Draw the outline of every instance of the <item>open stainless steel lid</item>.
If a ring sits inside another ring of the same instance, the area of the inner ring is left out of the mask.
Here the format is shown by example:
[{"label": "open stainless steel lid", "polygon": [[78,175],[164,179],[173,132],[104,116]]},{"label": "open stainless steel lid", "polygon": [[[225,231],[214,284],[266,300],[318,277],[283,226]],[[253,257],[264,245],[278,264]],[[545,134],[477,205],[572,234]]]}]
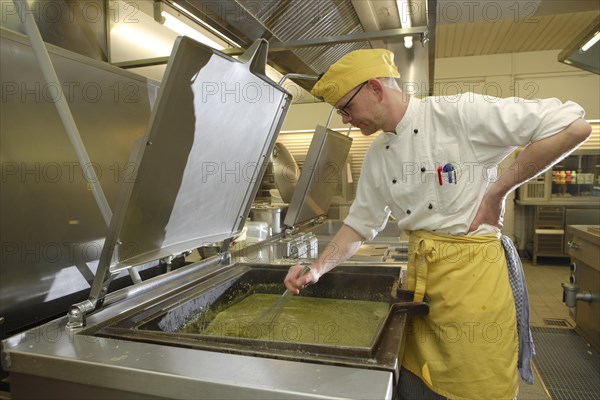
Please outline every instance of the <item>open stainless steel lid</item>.
[{"label": "open stainless steel lid", "polygon": [[300,173],[299,168],[293,156],[283,144],[278,142],[276,143],[271,156],[275,184],[284,203],[289,204],[295,191]]},{"label": "open stainless steel lid", "polygon": [[176,42],[167,67],[145,136],[130,162],[137,172],[134,179],[124,182],[101,257],[99,270],[109,264],[111,274],[127,267],[178,254],[211,243],[233,237],[241,231],[262,178],[277,135],[291,100],[290,94],[266,77],[265,71],[268,42],[259,40],[237,60],[186,37],[179,37]]},{"label": "open stainless steel lid", "polygon": [[312,140],[297,184],[284,221],[284,225],[291,227],[326,214],[341,178],[352,143],[352,138],[321,126],[317,126]]}]

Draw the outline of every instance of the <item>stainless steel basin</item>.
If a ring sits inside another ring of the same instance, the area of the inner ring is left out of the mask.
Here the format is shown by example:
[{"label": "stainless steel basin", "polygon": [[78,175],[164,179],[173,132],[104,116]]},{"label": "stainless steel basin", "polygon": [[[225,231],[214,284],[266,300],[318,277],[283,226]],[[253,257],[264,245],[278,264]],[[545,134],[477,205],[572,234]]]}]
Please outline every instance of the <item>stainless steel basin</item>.
[{"label": "stainless steel basin", "polygon": [[[208,335],[202,332],[195,333],[181,332],[182,327],[192,321],[206,319],[207,324],[218,313],[254,293],[282,293],[284,289],[282,282],[287,270],[287,266],[237,264],[207,280],[178,292],[176,296],[166,296],[144,306],[143,312],[129,316],[121,315],[95,334],[100,337],[217,352],[255,356],[286,360],[314,362],[388,371],[397,376],[407,311],[409,306],[406,301],[413,296],[399,289],[399,271],[396,267],[356,266],[350,267],[342,266],[322,277],[317,284],[303,290],[301,296],[314,298],[360,300],[389,303],[389,313],[380,323],[369,345],[354,346],[338,344],[336,333],[328,334],[328,342],[315,344],[299,342],[294,339],[269,339],[248,335],[236,337],[225,335]],[[257,325],[261,329],[280,329],[277,324]],[[304,336],[313,334],[305,331]],[[297,324],[294,333],[300,328]]]}]

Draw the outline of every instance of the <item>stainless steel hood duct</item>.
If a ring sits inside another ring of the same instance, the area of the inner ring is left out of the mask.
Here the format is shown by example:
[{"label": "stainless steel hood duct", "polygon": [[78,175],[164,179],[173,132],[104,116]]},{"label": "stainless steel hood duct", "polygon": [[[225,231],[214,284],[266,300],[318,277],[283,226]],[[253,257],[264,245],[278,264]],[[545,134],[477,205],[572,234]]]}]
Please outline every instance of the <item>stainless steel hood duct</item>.
[{"label": "stainless steel hood duct", "polygon": [[[175,0],[177,5],[246,49],[255,39],[262,38],[269,40],[269,63],[283,74],[294,73],[313,75],[320,74],[347,52],[364,48],[385,47],[396,53],[396,61],[403,75],[401,82],[406,91],[414,95],[426,95],[430,93],[433,80],[433,65],[435,45],[435,12],[436,0],[410,0],[413,28],[401,29],[395,1],[380,0],[370,1],[331,0],[309,1],[287,0],[283,1],[253,0],[227,0],[216,2],[208,0]],[[415,44],[412,49],[405,49],[402,40],[406,34],[413,35]],[[298,84],[309,91],[314,82],[298,80]],[[238,49],[228,49],[223,52],[230,55],[241,54]]]},{"label": "stainless steel hood duct", "polygon": [[[371,40],[371,46],[381,48],[386,48],[394,53],[396,63],[401,74],[400,83],[403,90],[410,95],[421,97],[430,95],[433,91],[435,56],[436,8],[437,0],[410,0],[407,7],[411,17],[412,29],[421,31],[413,34],[413,48],[406,48],[402,36],[389,36],[381,40]],[[354,0],[352,2],[366,31],[370,33],[377,32],[390,32],[400,25],[400,21],[397,10],[396,1],[389,0],[379,1],[368,1]]]},{"label": "stainless steel hood duct", "polygon": [[597,42],[584,50],[586,44],[600,32],[600,16],[598,16],[589,26],[585,27],[582,31],[558,56],[559,61],[572,66],[598,74],[600,74],[600,42]]},{"label": "stainless steel hood duct", "polygon": [[[258,38],[263,38],[273,42],[283,42],[321,37],[334,36],[364,32],[350,1],[335,1],[331,0],[315,1],[228,0],[216,2],[209,0],[187,0],[176,2],[182,7],[245,48]],[[273,52],[269,56],[269,62],[283,73],[318,74],[346,53],[353,50],[370,47],[367,41],[355,43],[347,43]]]}]

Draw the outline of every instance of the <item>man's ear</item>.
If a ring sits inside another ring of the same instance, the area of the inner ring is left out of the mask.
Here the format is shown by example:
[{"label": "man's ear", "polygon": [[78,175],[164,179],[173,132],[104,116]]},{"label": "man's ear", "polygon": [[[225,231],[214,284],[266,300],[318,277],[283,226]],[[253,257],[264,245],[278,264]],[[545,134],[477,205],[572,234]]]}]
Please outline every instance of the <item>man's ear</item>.
[{"label": "man's ear", "polygon": [[369,88],[375,95],[377,99],[377,100],[381,101],[383,99],[384,93],[384,86],[381,81],[375,78],[374,78],[367,80]]}]

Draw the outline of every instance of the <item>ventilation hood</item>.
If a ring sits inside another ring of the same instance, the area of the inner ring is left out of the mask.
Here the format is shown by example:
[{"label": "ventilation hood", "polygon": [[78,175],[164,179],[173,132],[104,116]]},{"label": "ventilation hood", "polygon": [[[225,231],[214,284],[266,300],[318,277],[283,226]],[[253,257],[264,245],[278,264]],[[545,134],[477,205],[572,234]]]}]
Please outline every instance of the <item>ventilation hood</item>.
[{"label": "ventilation hood", "polygon": [[[268,63],[283,75],[292,74],[318,75],[326,71],[329,66],[350,51],[367,48],[386,48],[395,53],[396,62],[402,74],[401,83],[405,91],[416,96],[429,95],[433,85],[435,38],[435,14],[436,0],[410,0],[405,4],[411,15],[412,27],[402,29],[398,12],[398,2],[383,0],[343,0],[300,1],[296,0],[275,1],[269,0],[227,0],[216,2],[212,0],[177,0],[168,2],[183,10],[242,47],[242,49],[227,49],[223,52],[230,55],[240,54],[256,40],[262,38],[269,41]],[[307,90],[314,86],[314,81],[292,78],[295,83]],[[408,35],[412,36],[415,44],[409,49],[404,46],[404,37]]]},{"label": "ventilation hood", "polygon": [[[575,67],[595,73],[600,75],[600,43],[597,39],[600,31],[600,15],[578,35],[558,56],[559,61]],[[595,37],[596,41],[592,41]]]}]

